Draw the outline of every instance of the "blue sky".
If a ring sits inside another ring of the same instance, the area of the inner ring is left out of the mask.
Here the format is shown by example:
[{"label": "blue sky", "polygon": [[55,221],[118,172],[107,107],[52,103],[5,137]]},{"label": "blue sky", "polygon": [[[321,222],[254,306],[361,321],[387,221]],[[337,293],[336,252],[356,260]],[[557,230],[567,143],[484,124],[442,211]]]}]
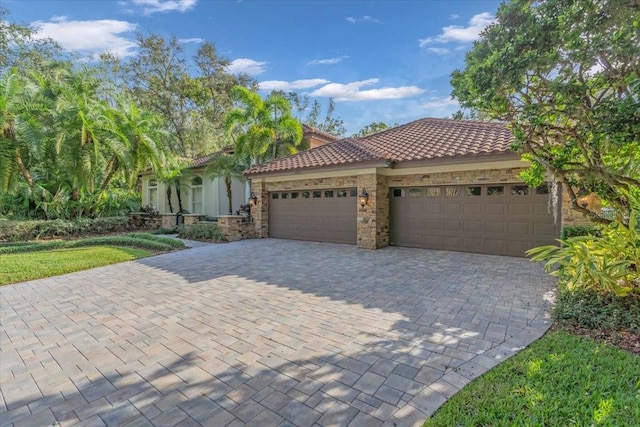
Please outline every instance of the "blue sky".
[{"label": "blue sky", "polygon": [[154,32],[168,37],[174,34],[185,42],[188,51],[194,51],[202,40],[214,41],[219,53],[231,60],[231,72],[246,72],[259,81],[264,95],[273,88],[306,93],[323,102],[333,96],[337,105],[335,114],[344,120],[349,134],[372,122],[403,123],[423,117],[448,117],[459,108],[450,97],[449,75],[455,68],[464,68],[464,56],[482,29],[492,21],[500,1],[372,1],[303,0],[291,1],[134,0],[3,0],[1,4],[9,10],[12,21],[33,25],[40,35],[55,38],[64,48],[88,56],[107,50],[125,58],[136,54],[135,32]]}]

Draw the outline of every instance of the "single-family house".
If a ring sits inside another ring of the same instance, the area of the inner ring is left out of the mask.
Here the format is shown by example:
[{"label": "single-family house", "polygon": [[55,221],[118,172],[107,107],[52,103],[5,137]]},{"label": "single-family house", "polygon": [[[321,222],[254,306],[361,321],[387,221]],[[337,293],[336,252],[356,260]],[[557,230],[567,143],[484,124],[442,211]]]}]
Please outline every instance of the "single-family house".
[{"label": "single-family house", "polygon": [[[233,147],[229,147],[220,151],[191,160],[186,172],[180,180],[180,196],[183,213],[188,217],[206,217],[213,218],[229,214],[229,205],[224,178],[220,177],[212,177],[207,168],[215,156],[221,154],[233,155]],[[180,205],[175,185],[159,180],[153,171],[149,170],[141,174],[142,205],[150,207],[162,214],[176,213],[180,211]],[[304,148],[315,148],[335,141],[339,138],[307,125],[303,125]],[[248,197],[245,179],[232,179],[232,201],[231,212],[236,212],[244,204],[248,203]],[[175,219],[168,219],[168,224],[175,224]]]},{"label": "single-family house", "polygon": [[562,226],[580,221],[580,215],[569,210],[569,201],[555,181],[536,188],[527,187],[518,174],[529,165],[510,149],[514,137],[505,124],[426,118],[357,139],[347,138],[252,167],[244,173],[250,180],[256,206],[252,210],[257,236],[353,244],[363,248],[376,249],[390,245],[516,256],[524,256],[526,250],[536,246],[555,243]]}]

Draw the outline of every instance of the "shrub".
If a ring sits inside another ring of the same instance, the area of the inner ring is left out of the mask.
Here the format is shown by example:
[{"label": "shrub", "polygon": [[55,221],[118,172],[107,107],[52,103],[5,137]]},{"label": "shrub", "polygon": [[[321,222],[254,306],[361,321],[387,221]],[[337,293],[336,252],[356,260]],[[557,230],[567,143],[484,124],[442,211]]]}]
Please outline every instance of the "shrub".
[{"label": "shrub", "polygon": [[[177,247],[174,243],[170,244],[153,239],[149,239],[126,236],[105,236],[75,240],[61,240],[21,245],[12,245],[0,247],[0,254],[21,253],[37,251],[90,246],[101,246],[105,245],[114,246],[125,246],[156,251],[169,251]],[[176,241],[180,244],[184,247],[183,242]]]},{"label": "shrub", "polygon": [[600,234],[599,227],[595,226],[566,226],[562,228],[561,235],[561,239],[567,239],[572,237],[583,236],[589,236],[589,235],[598,237],[602,236]]},{"label": "shrub", "polygon": [[154,230],[150,231],[150,234],[158,235],[165,234],[176,234],[177,232],[177,228],[175,227],[171,228],[167,228],[161,227]]},{"label": "shrub", "polygon": [[[638,232],[636,215],[631,215],[628,228],[616,221],[601,228],[601,236],[577,236],[561,240],[562,247],[552,246],[545,246],[532,249],[526,253],[535,261],[546,261],[545,269],[553,275],[560,277],[561,282],[565,284],[568,290],[585,289],[604,294],[613,293],[619,296],[623,296],[633,293],[640,294],[640,232]],[[558,270],[551,271],[558,265]]]},{"label": "shrub", "polygon": [[60,219],[52,220],[5,221],[0,221],[0,240],[14,241],[23,240],[28,240],[69,236],[76,236],[93,233],[99,234],[104,233],[130,231],[132,227],[129,223],[129,217],[103,217],[99,218],[78,218],[72,221]]},{"label": "shrub", "polygon": [[198,223],[190,225],[182,225],[178,227],[178,237],[186,239],[204,241],[219,242],[226,241],[224,235],[217,225],[213,224],[207,224]]},{"label": "shrub", "polygon": [[625,330],[640,333],[640,296],[633,294],[623,297],[619,297],[611,293],[599,293],[593,290],[585,289],[570,290],[565,286],[561,284],[558,288],[556,304],[552,311],[553,316],[558,322],[582,326],[592,329]]},{"label": "shrub", "polygon": [[139,239],[143,239],[162,243],[170,246],[174,248],[184,248],[185,246],[183,242],[179,240],[171,238],[165,237],[161,237],[147,233],[128,233],[127,236]]}]

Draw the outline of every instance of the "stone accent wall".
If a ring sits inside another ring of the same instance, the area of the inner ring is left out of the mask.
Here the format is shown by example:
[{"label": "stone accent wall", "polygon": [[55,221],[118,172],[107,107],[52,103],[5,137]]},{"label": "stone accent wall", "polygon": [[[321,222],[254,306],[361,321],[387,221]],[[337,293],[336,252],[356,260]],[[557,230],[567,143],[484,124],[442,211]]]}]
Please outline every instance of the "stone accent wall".
[{"label": "stone accent wall", "polygon": [[363,207],[358,206],[357,225],[357,246],[361,248],[370,249],[377,249],[388,246],[389,238],[389,195],[386,177],[376,174],[358,175],[358,185],[357,190],[359,195],[365,189],[369,196],[367,205]]},{"label": "stone accent wall", "polygon": [[184,225],[191,225],[200,222],[200,217],[201,219],[202,215],[196,214],[183,214],[184,221]]},{"label": "stone accent wall", "polygon": [[[569,226],[586,226],[594,224],[589,218],[582,213],[572,209],[572,205],[569,193],[568,191],[564,191],[562,195],[562,227]],[[600,209],[599,201],[592,200],[587,208],[597,211]]]},{"label": "stone accent wall", "polygon": [[161,215],[161,227],[164,228],[170,229],[175,227],[176,225],[176,214],[174,213],[164,213],[162,214]]},{"label": "stone accent wall", "polygon": [[256,238],[256,225],[252,222],[243,222],[243,216],[219,216],[217,225],[224,235],[227,240],[231,242],[236,241],[253,238]]},{"label": "stone accent wall", "polygon": [[254,221],[255,237],[265,238],[268,237],[269,204],[268,193],[265,185],[263,182],[253,181],[251,183],[251,192],[255,194],[257,198],[257,204],[251,207],[251,214]]}]

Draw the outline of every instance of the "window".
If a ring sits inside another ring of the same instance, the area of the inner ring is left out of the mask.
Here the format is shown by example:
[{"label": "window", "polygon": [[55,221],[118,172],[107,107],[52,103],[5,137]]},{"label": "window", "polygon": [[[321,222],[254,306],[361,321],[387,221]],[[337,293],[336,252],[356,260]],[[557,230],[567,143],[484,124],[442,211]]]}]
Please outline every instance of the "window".
[{"label": "window", "polygon": [[422,189],[418,188],[410,188],[408,194],[409,197],[421,197],[423,196],[423,192]]},{"label": "window", "polygon": [[537,187],[536,190],[536,194],[539,195],[545,195],[549,194],[549,184],[544,184],[542,185]]},{"label": "window", "polygon": [[291,194],[291,198],[294,199],[299,197],[299,192],[292,192]]},{"label": "window", "polygon": [[310,193],[309,191],[306,191],[302,192],[302,198],[308,199],[309,197],[310,199]]},{"label": "window", "polygon": [[357,189],[351,189],[350,192],[350,197],[357,197]]},{"label": "window", "polygon": [[445,194],[446,197],[455,197],[460,195],[461,193],[460,188],[456,187],[446,187]]},{"label": "window", "polygon": [[158,184],[156,179],[150,179],[148,183],[148,205],[154,210],[158,210]]},{"label": "window", "polygon": [[516,185],[511,187],[511,195],[528,195],[529,193],[529,187],[525,185]]},{"label": "window", "polygon": [[330,198],[334,197],[334,191],[330,190],[328,190],[324,192],[324,197],[326,198]]},{"label": "window", "polygon": [[440,188],[438,187],[430,187],[426,189],[426,196],[429,197],[439,197],[440,195]]},{"label": "window", "polygon": [[489,196],[495,196],[504,195],[504,186],[489,186],[487,190],[488,197]]},{"label": "window", "polygon": [[288,193],[284,192],[286,193],[281,193],[281,199],[287,199],[288,197]]},{"label": "window", "polygon": [[202,181],[202,177],[194,177],[191,181],[191,212],[195,214],[203,214],[203,200]]},{"label": "window", "polygon": [[338,190],[337,193],[337,197],[339,198],[343,197],[347,197],[347,190]]},{"label": "window", "polygon": [[479,186],[470,186],[466,187],[466,195],[469,196],[481,196],[481,192],[482,188]]},{"label": "window", "polygon": [[400,188],[394,188],[392,192],[394,198],[395,197],[404,197],[405,195],[405,190]]},{"label": "window", "polygon": [[315,198],[320,198],[321,196],[321,191],[313,191],[312,193],[312,197]]},{"label": "window", "polygon": [[272,199],[278,199],[279,197],[279,193],[272,193]]}]

